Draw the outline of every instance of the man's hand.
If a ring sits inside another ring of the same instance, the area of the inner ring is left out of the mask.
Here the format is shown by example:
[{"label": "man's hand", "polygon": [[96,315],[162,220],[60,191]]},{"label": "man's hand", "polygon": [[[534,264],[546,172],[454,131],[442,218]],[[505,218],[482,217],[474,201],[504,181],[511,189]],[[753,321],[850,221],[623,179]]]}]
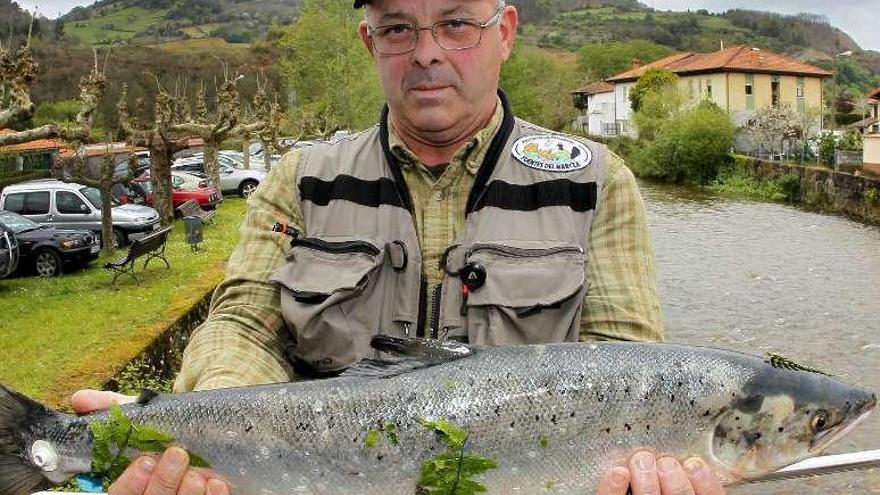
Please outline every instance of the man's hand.
[{"label": "man's hand", "polygon": [[[157,458],[145,455],[136,459],[109,488],[109,495],[229,495],[229,490],[226,484],[210,472],[193,469],[189,469],[189,459],[185,450],[172,446]],[[106,409],[114,402],[121,404],[133,402],[136,398],[115,393],[90,390],[82,390],[75,393],[70,401],[72,406],[78,413],[86,413]]]},{"label": "man's hand", "polygon": [[614,468],[601,480],[596,495],[626,495],[631,487],[632,495],[724,495],[726,491],[722,488],[719,480],[705,462],[697,458],[686,459],[683,466],[674,458],[668,456],[656,457],[653,453],[641,451],[631,457],[628,468],[620,466]]}]

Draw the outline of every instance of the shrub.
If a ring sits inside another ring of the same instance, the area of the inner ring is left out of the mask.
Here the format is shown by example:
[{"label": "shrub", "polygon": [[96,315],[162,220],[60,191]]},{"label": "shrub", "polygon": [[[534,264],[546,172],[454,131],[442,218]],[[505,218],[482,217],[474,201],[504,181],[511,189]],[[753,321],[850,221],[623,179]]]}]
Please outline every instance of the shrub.
[{"label": "shrub", "polygon": [[677,183],[707,184],[716,178],[720,169],[731,162],[729,151],[732,145],[735,129],[728,115],[714,106],[701,104],[694,109],[672,118],[664,125],[658,129],[656,140],[639,149],[633,154],[631,162],[634,170],[637,174]]}]

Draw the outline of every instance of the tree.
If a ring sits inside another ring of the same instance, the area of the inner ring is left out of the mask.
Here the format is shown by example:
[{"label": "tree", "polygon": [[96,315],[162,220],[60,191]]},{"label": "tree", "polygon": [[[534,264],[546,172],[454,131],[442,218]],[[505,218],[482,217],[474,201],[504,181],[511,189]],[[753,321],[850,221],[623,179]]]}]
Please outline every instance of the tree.
[{"label": "tree", "polygon": [[576,109],[570,105],[560,103],[570,101],[570,92],[578,83],[578,76],[575,67],[551,56],[548,52],[539,48],[521,45],[516,45],[510,57],[502,67],[500,77],[500,85],[507,94],[515,114],[523,119],[534,122],[548,128],[559,130],[570,124],[577,114]]},{"label": "tree", "polygon": [[148,148],[150,152],[151,185],[153,192],[153,206],[158,212],[163,225],[170,225],[174,219],[172,196],[171,167],[174,153],[187,147],[188,139],[176,136],[172,128],[175,122],[185,121],[185,106],[180,98],[174,98],[158,83],[158,91],[155,102],[155,117],[153,126],[138,125],[129,113],[127,105],[127,85],[123,87],[117,107],[121,132],[132,144]]},{"label": "tree", "polygon": [[676,88],[678,81],[678,76],[667,69],[653,68],[646,71],[638,80],[630,91],[629,97],[632,110],[638,112],[641,106],[643,98],[649,94],[662,92],[667,88]]},{"label": "tree", "polygon": [[605,43],[592,43],[583,45],[578,51],[578,64],[580,72],[591,80],[601,80],[629,69],[636,65],[642,65],[670,55],[672,51],[667,47],[645,40],[634,40],[623,42],[616,41]]},{"label": "tree", "polygon": [[667,123],[669,119],[677,117],[685,108],[685,98],[680,94],[676,85],[667,85],[646,93],[641,97],[640,109],[633,114],[633,121],[638,133],[639,139],[647,141],[655,141],[656,133]]},{"label": "tree", "polygon": [[322,114],[332,113],[332,119],[349,129],[362,129],[375,124],[383,99],[371,60],[357,34],[357,27],[362,15],[348,4],[334,0],[306,0],[302,3],[300,16],[292,26],[285,28],[277,41],[283,53],[279,71],[289,87],[296,92],[302,110]]},{"label": "tree", "polygon": [[730,161],[729,151],[733,143],[735,129],[728,114],[710,102],[702,102],[698,106],[671,119],[657,131],[656,141],[649,142],[635,153],[631,162],[640,175],[677,183],[705,184],[715,179],[720,168]]},{"label": "tree", "polygon": [[800,119],[796,112],[792,111],[789,105],[785,104],[777,106],[767,106],[759,109],[746,125],[748,132],[757,140],[764,155],[776,156],[783,153],[785,139],[798,138],[802,133]]}]

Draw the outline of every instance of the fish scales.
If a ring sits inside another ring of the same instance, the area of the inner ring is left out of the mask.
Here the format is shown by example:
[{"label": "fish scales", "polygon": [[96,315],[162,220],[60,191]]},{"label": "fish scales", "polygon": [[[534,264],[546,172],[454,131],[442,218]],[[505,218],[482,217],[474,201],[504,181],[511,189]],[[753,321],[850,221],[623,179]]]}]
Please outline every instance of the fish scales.
[{"label": "fish scales", "polygon": [[[603,471],[641,447],[678,456],[697,455],[710,459],[737,447],[717,435],[729,433],[726,422],[748,429],[747,408],[734,420],[727,415],[756,392],[756,380],[767,374],[783,379],[832,380],[802,371],[778,370],[758,358],[720,350],[663,344],[562,344],[478,349],[465,358],[386,377],[351,377],[155,397],[144,406],[128,405],[123,408],[134,422],[149,425],[174,436],[176,441],[205,459],[229,481],[235,495],[381,495],[414,493],[422,463],[447,450],[441,435],[417,423],[416,419],[445,419],[468,431],[464,452],[494,460],[498,466],[476,477],[493,494],[592,494]],[[51,439],[79,466],[88,463],[90,442],[86,424],[96,417],[68,418],[52,428],[64,434]],[[873,396],[858,390],[847,400],[871,402]],[[773,395],[774,386],[768,384],[760,399]],[[394,424],[396,443],[387,432],[387,424]]]}]

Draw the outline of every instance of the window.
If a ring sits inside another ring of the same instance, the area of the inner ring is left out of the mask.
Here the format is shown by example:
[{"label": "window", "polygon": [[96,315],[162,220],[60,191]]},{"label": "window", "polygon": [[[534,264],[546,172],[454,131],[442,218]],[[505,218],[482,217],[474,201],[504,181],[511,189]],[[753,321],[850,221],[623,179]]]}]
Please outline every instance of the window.
[{"label": "window", "polygon": [[49,214],[49,191],[43,192],[36,192],[9,194],[6,199],[4,207],[6,210],[15,212],[23,215],[36,214]]},{"label": "window", "polygon": [[56,193],[56,208],[59,214],[78,214],[89,213],[90,209],[85,204],[80,197],[73,193],[68,191],[60,191]]},{"label": "window", "polygon": [[179,187],[183,185],[184,184],[184,180],[178,176],[174,175],[172,175],[172,183],[174,187]]},{"label": "window", "polygon": [[751,111],[755,110],[754,80],[754,74],[747,74],[746,77],[745,87],[746,103],[746,110]]},{"label": "window", "polygon": [[711,79],[707,79],[706,81],[707,89],[707,99],[712,99],[712,84]]},{"label": "window", "polygon": [[780,87],[779,76],[773,76],[771,84],[771,106],[779,106],[780,100]]}]

